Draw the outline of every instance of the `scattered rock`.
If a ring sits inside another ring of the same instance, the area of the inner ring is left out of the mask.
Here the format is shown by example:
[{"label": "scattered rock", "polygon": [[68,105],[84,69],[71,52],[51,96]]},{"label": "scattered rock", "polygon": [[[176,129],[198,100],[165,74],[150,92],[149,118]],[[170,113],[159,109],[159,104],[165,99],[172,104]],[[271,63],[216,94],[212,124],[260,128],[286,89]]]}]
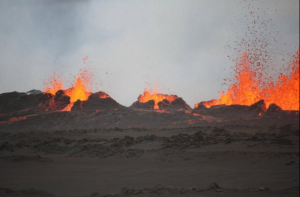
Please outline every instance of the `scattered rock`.
[{"label": "scattered rock", "polygon": [[53,194],[43,191],[34,189],[34,188],[19,190],[21,191],[15,191],[8,188],[0,188],[0,194],[8,194],[9,196],[13,195],[11,196],[25,196],[23,195],[29,196],[27,195],[34,196],[54,196]]},{"label": "scattered rock", "polygon": [[34,156],[17,155],[11,155],[13,156],[0,157],[0,159],[11,161],[18,162],[25,161],[29,161],[46,162],[52,162],[52,159],[48,158],[41,157],[40,155]]},{"label": "scattered rock", "polygon": [[282,138],[276,138],[278,139],[274,142],[281,145],[293,145],[292,141],[290,139]]},{"label": "scattered rock", "polygon": [[268,107],[267,113],[282,112],[283,111],[282,108],[277,105],[273,103],[274,104],[270,104],[269,109]]},{"label": "scattered rock", "polygon": [[215,183],[211,183],[208,188],[207,191],[214,190],[222,189],[221,188],[218,184],[214,182]]},{"label": "scattered rock", "polygon": [[262,187],[258,189],[261,191],[269,191],[271,190],[267,187]]},{"label": "scattered rock", "polygon": [[230,138],[227,138],[225,141],[225,144],[230,144],[234,141]]},{"label": "scattered rock", "polygon": [[295,161],[292,161],[286,164],[287,165],[292,165],[296,163]]},{"label": "scattered rock", "polygon": [[11,194],[16,192],[8,188],[0,188],[0,194]]}]

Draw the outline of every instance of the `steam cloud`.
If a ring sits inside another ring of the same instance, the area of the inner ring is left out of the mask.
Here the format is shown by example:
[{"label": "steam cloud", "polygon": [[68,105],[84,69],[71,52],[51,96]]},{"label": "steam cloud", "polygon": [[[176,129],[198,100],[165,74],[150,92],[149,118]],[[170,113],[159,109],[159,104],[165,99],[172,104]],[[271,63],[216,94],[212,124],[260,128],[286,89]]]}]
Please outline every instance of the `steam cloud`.
[{"label": "steam cloud", "polygon": [[269,28],[270,33],[274,35],[278,31],[279,41],[270,48],[279,59],[288,58],[287,53],[294,54],[299,46],[299,0],[276,0],[246,2],[233,0],[229,1],[218,0],[212,1],[132,1],[110,1],[36,0],[24,1],[18,0],[0,1],[0,93],[14,91],[27,91],[33,89],[42,89],[43,81],[53,69],[58,69],[64,74],[64,78],[71,82],[70,74],[76,75],[83,66],[82,58],[88,56],[89,65],[96,69],[99,85],[95,87],[95,91],[100,90],[107,92],[119,102],[127,106],[131,105],[143,91],[147,81],[153,84],[158,80],[158,92],[175,94],[184,98],[190,106],[200,101],[208,100],[219,97],[218,91],[222,89],[221,83],[223,79],[229,76],[230,68],[234,63],[227,58],[228,53],[233,56],[232,52],[223,46],[229,45],[234,46],[231,41],[237,40],[245,34],[247,25],[240,19],[246,17],[248,4],[258,7],[263,11],[260,17],[267,17],[272,19],[273,23]]}]

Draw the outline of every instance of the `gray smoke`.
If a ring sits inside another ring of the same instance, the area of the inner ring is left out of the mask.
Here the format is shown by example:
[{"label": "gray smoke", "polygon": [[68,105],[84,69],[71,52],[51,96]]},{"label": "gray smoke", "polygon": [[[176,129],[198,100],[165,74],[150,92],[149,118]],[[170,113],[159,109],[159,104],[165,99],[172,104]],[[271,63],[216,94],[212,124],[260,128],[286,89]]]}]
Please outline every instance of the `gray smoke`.
[{"label": "gray smoke", "polygon": [[225,46],[229,44],[234,47],[233,41],[238,39],[245,34],[247,25],[242,22],[249,15],[247,6],[259,7],[261,12],[260,17],[272,18],[272,22],[268,30],[273,34],[279,35],[280,42],[273,46],[274,54],[280,58],[287,58],[286,53],[294,54],[299,46],[299,0],[293,0],[230,1],[218,0],[208,0],[198,1],[190,0],[144,1],[134,0],[130,1],[64,0],[1,0],[0,5],[0,93],[14,91],[21,91],[25,92],[32,89],[42,89],[44,79],[54,70],[59,69],[63,74],[64,84],[67,88],[73,80],[70,74],[75,75],[84,66],[82,58],[88,56],[87,64],[95,69],[97,77],[94,91],[101,90],[106,92],[123,105],[131,105],[143,91],[148,82],[154,87],[156,80],[158,84],[158,91],[162,93],[172,93],[182,97],[191,105],[204,100],[208,100],[219,97],[219,91],[223,88],[221,84],[224,78],[228,77],[234,63],[227,58],[227,54],[236,55]]}]

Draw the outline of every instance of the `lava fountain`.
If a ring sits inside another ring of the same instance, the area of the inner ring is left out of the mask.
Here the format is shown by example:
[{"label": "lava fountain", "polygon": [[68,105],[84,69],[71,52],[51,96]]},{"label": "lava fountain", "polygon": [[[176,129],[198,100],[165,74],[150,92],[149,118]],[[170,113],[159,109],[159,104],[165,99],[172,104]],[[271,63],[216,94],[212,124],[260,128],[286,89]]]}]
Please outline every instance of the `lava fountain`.
[{"label": "lava fountain", "polygon": [[145,103],[151,100],[154,100],[154,109],[159,109],[158,103],[164,100],[165,99],[169,101],[170,102],[172,102],[178,98],[176,95],[169,95],[157,93],[157,85],[156,85],[154,90],[153,93],[150,93],[145,87],[144,92],[144,94],[143,95],[139,95],[138,100],[139,102],[144,103]]},{"label": "lava fountain", "polygon": [[44,93],[49,93],[55,95],[58,90],[63,90],[63,81],[62,81],[60,76],[54,71],[53,72],[48,79],[47,79],[43,81],[45,89],[44,87]]},{"label": "lava fountain", "polygon": [[[267,107],[271,104],[274,103],[281,107],[284,110],[299,110],[299,49],[296,54],[292,58],[294,59],[290,65],[286,70],[286,74],[280,73],[276,81],[272,81],[272,77],[267,80],[261,80],[261,77],[257,77],[263,75],[263,73],[253,69],[252,63],[249,59],[247,53],[244,53],[239,62],[236,63],[234,81],[230,86],[226,93],[222,92],[219,100],[213,100],[201,103],[208,108],[215,105],[231,105],[235,104],[244,105],[251,105],[260,100],[265,100]],[[194,107],[198,107],[197,103]]]},{"label": "lava fountain", "polygon": [[44,86],[46,86],[44,93],[49,93],[53,95],[55,95],[58,90],[63,90],[65,94],[66,95],[70,97],[70,103],[61,111],[71,111],[72,108],[74,104],[77,100],[84,101],[86,101],[92,93],[91,93],[93,78],[94,76],[92,72],[87,69],[81,69],[78,75],[74,78],[75,82],[70,89],[64,90],[63,85],[63,83],[58,75],[54,72],[47,81],[44,82]]},{"label": "lava fountain", "polygon": [[[279,106],[284,110],[299,110],[299,50],[297,45],[294,51],[298,50],[289,60],[289,62],[282,58],[282,62],[284,63],[284,67],[279,68],[281,53],[276,52],[281,50],[283,39],[279,40],[281,30],[273,31],[277,28],[270,17],[258,7],[249,4],[242,12],[247,13],[245,17],[240,19],[243,24],[246,24],[245,33],[242,37],[237,37],[239,41],[234,41],[234,48],[229,45],[228,52],[232,50],[235,57],[233,70],[234,75],[227,80],[223,83],[229,85],[227,91],[221,92],[219,99],[199,103],[209,108],[215,105],[245,105],[249,106],[263,99],[268,108],[273,103]],[[196,109],[199,104],[195,104]],[[230,60],[232,55],[229,56]],[[292,44],[290,47],[294,47]]]}]

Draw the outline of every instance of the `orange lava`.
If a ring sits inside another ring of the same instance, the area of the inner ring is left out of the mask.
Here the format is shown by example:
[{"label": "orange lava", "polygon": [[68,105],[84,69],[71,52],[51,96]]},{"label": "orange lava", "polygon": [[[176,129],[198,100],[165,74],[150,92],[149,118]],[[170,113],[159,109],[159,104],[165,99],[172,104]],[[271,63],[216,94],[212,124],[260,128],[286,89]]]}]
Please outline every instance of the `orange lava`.
[{"label": "orange lava", "polygon": [[71,111],[72,108],[74,104],[77,100],[84,101],[86,101],[92,93],[91,94],[92,85],[93,81],[92,81],[94,76],[92,72],[87,69],[81,69],[76,79],[75,77],[76,81],[74,85],[72,85],[73,87],[66,90],[63,89],[63,83],[58,75],[54,72],[53,74],[44,84],[46,87],[44,92],[46,93],[50,93],[54,95],[55,95],[58,90],[63,90],[65,94],[66,95],[70,97],[70,104],[69,104],[61,111]]},{"label": "orange lava", "polygon": [[293,61],[290,66],[290,71],[289,75],[285,75],[281,72],[280,74],[276,82],[277,83],[270,83],[268,89],[264,90],[265,100],[265,101],[267,105],[268,106],[273,103],[274,103],[281,107],[282,109],[287,110],[298,110],[300,109],[299,104],[299,49],[298,51],[293,57]]},{"label": "orange lava", "polygon": [[58,74],[54,71],[50,77],[46,80],[44,80],[44,85],[45,89],[44,91],[45,93],[49,93],[55,95],[58,90],[63,90],[63,82]]},{"label": "orange lava", "polygon": [[[220,100],[214,99],[213,100],[201,102],[201,104],[202,104],[208,108],[212,107],[210,106],[221,105],[222,104]],[[195,104],[194,108],[195,107],[196,109],[199,105],[200,104]]]},{"label": "orange lava", "polygon": [[[262,74],[258,71],[253,70],[252,63],[248,58],[248,54],[244,53],[242,58],[237,62],[235,70],[235,78],[234,82],[230,87],[226,93],[222,92],[220,96],[220,100],[214,100],[201,103],[209,108],[211,106],[224,104],[227,105],[237,104],[242,105],[251,105],[260,100],[264,99],[267,106],[267,108],[270,104],[274,103],[281,107],[284,110],[299,110],[299,49],[293,57],[293,61],[289,67],[286,71],[288,74],[284,75],[283,73],[280,73],[278,78],[274,83],[270,78],[268,81],[264,80],[260,80]],[[198,107],[197,103],[194,107]]]},{"label": "orange lava", "polygon": [[[65,94],[70,97],[70,104],[69,104],[61,111],[71,111],[72,108],[74,104],[77,100],[84,101],[86,101],[91,94],[91,92],[88,92],[87,89],[86,85],[83,84],[82,79],[79,74],[77,80],[76,78],[76,82],[72,88],[65,90]],[[89,82],[86,78],[87,82]]]},{"label": "orange lava", "polygon": [[82,83],[82,81],[80,77],[78,77],[76,81],[76,82],[72,88],[65,90],[65,94],[69,96],[70,98],[70,102],[73,103],[77,101],[77,100],[86,101],[91,94],[92,93],[85,91],[87,90],[86,86]]},{"label": "orange lava", "polygon": [[102,94],[98,97],[102,99],[110,98],[110,96],[106,94]]},{"label": "orange lava", "polygon": [[155,88],[155,90],[153,94],[149,93],[145,87],[144,93],[143,95],[139,95],[138,100],[139,102],[144,103],[150,101],[150,100],[154,100],[155,103],[154,108],[155,109],[159,109],[158,103],[161,101],[163,101],[165,99],[169,101],[170,102],[171,102],[177,99],[178,97],[174,95],[170,95],[160,94],[157,93],[157,88]]}]

